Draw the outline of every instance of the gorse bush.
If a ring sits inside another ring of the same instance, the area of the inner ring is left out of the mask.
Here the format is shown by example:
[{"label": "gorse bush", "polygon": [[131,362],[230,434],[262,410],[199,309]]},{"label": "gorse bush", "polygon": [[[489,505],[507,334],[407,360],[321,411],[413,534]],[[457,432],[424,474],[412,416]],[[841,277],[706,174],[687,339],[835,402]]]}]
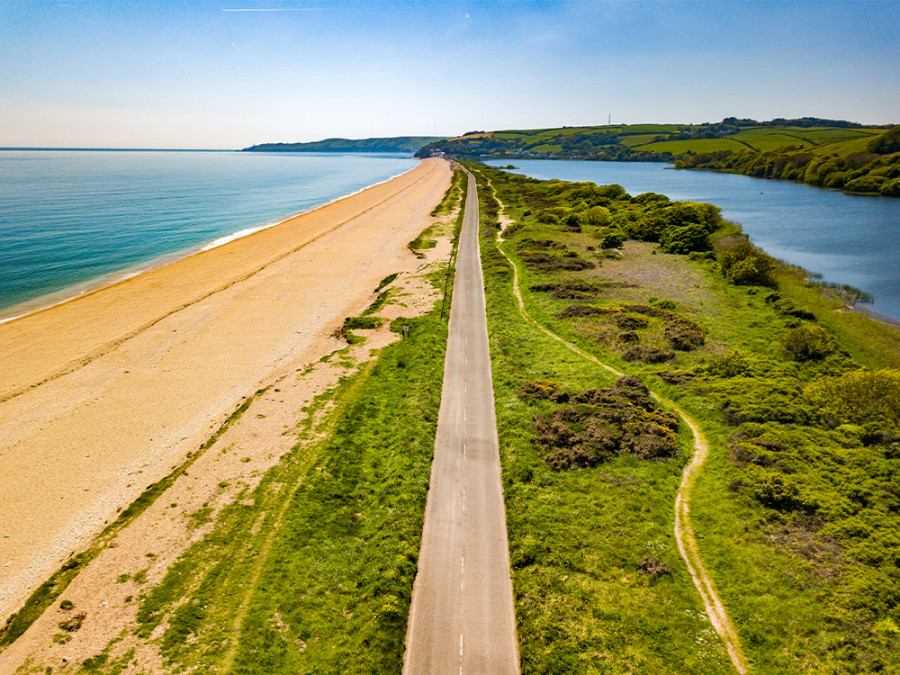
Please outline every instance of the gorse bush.
[{"label": "gorse bush", "polygon": [[780,339],[781,346],[798,361],[809,361],[822,359],[834,352],[835,348],[832,340],[826,331],[819,326],[804,324],[783,335]]},{"label": "gorse bush", "polygon": [[719,262],[726,279],[737,285],[775,286],[775,281],[774,277],[775,261],[762,250],[749,242],[742,242],[721,252]]},{"label": "gorse bush", "polygon": [[611,388],[586,390],[575,394],[565,394],[558,386],[544,382],[527,383],[520,388],[518,394],[524,400],[546,399],[561,404],[549,413],[535,415],[535,443],[543,451],[545,461],[555,469],[595,466],[619,454],[630,454],[642,459],[663,459],[674,455],[678,447],[677,438],[678,420],[675,415],[656,409],[651,402],[647,388],[638,377],[626,376],[618,379]]},{"label": "gorse bush", "polygon": [[900,426],[900,371],[892,370],[857,370],[838,376],[824,377],[810,384],[805,390],[805,394],[810,401],[819,408],[823,416],[834,424],[854,423],[861,424],[874,420],[880,420],[895,427]]}]

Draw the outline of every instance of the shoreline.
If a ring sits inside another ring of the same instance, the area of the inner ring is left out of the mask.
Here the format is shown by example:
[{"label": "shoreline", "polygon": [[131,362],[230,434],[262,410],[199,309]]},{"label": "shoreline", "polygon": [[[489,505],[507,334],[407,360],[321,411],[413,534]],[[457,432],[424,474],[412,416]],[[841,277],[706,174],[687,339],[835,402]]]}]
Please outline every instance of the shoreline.
[{"label": "shoreline", "polygon": [[154,271],[180,261],[288,222],[294,219],[314,212],[377,186],[385,184],[416,169],[421,163],[422,159],[414,158],[419,164],[407,170],[340,196],[272,221],[242,229],[230,234],[220,236],[207,242],[202,243],[130,266],[118,271],[107,273],[90,280],[70,285],[56,291],[6,307],[0,307],[0,325],[38,313],[105,289],[146,273]]},{"label": "shoreline", "polygon": [[451,171],[446,161],[426,160],[399,176],[279,224],[0,325],[0,348],[7,357],[0,379],[0,499],[6,506],[0,543],[0,622],[71,555],[79,550],[143,492],[194,453],[244,401],[279,377],[289,388],[302,371],[342,344],[333,335],[346,316],[355,316],[373,301],[378,283],[390,274],[420,266],[407,245],[432,223],[431,213],[449,188]]}]

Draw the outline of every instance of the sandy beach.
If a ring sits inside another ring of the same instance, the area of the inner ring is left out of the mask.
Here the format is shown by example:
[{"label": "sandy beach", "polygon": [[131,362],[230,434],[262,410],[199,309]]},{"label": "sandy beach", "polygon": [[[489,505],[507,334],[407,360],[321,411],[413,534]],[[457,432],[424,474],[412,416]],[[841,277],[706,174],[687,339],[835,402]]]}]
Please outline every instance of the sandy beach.
[{"label": "sandy beach", "polygon": [[257,233],[28,316],[0,325],[0,504],[0,624],[71,554],[83,548],[149,485],[163,477],[199,448],[237,407],[260,388],[309,365],[337,346],[333,334],[345,316],[357,314],[373,300],[375,287],[385,276],[418,264],[406,245],[431,223],[429,214],[448,188],[452,171],[444,160],[425,160],[416,168],[392,180]]}]

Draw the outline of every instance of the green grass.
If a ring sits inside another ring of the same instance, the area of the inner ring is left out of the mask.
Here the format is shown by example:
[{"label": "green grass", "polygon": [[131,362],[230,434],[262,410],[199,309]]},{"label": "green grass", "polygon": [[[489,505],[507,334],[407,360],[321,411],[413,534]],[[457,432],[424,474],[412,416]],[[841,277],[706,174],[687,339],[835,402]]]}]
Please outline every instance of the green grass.
[{"label": "green grass", "polygon": [[815,144],[797,134],[792,134],[783,132],[764,129],[743,131],[731,137],[747,144],[757,151],[764,152],[775,150],[784,147],[808,147]]},{"label": "green grass", "polygon": [[[671,300],[681,314],[707,328],[706,344],[692,352],[677,352],[674,361],[660,365],[625,361],[603,318],[560,319],[556,314],[579,299],[556,299],[548,292],[524,292],[529,313],[554,331],[622,371],[642,373],[646,383],[700,422],[711,443],[710,458],[696,482],[691,509],[700,550],[757,672],[889,672],[898,667],[897,588],[889,570],[898,549],[892,537],[898,525],[894,508],[896,460],[887,446],[864,446],[854,437],[816,425],[816,411],[803,397],[803,387],[823,374],[854,365],[838,352],[822,363],[797,363],[782,350],[777,339],[796,320],[765,300],[770,290],[726,284],[714,261],[662,254],[649,243],[627,243],[622,259],[599,259],[597,268],[580,272],[546,272],[519,262],[522,288],[569,279],[632,283],[628,287],[603,285],[588,302],[605,306]],[[617,459],[597,469],[552,473],[532,443],[532,416],[540,410],[513,395],[520,379],[553,380],[568,389],[582,387],[579,376],[602,388],[609,379],[582,361],[580,365],[518,318],[511,300],[508,275],[487,241],[483,243],[498,409],[513,560],[529,561],[513,571],[524,672],[713,672],[725,662],[697,664],[683,661],[697,635],[655,611],[665,601],[684,607],[694,591],[682,582],[680,560],[660,559],[676,572],[665,588],[657,579],[651,596],[633,590],[634,572],[625,562],[638,554],[639,543],[657,542],[671,530],[670,509],[679,461],[648,466],[631,458]],[[857,313],[836,311],[838,305],[788,267],[778,271],[780,295],[817,316],[818,320],[853,357],[872,367],[897,367],[900,332]],[[584,258],[595,254],[602,229],[576,233],[523,217],[540,185],[484,169],[492,177],[509,214],[524,225],[505,249],[516,258],[515,238],[555,239]],[[812,517],[789,507],[768,507],[755,496],[771,481],[784,481],[814,508]],[[751,375],[737,378],[704,376],[706,366],[734,348],[750,356]],[[734,461],[732,447],[745,433],[762,434],[763,444],[745,446],[767,458],[758,466]],[[663,324],[651,317],[646,328],[636,329],[641,341],[661,341]],[[693,374],[695,385],[675,385],[654,375],[658,371]],[[782,422],[745,423],[727,419],[726,408],[734,415]],[[605,556],[599,572],[583,561],[591,555]],[[616,553],[584,551],[608,541]],[[565,184],[557,183],[547,193],[565,199]],[[607,598],[614,598],[616,609],[597,617]],[[634,206],[611,203],[612,211]],[[724,230],[722,242],[735,234]]]},{"label": "green grass", "polygon": [[337,410],[327,422],[326,439],[314,445],[299,445],[261,480],[260,486],[226,509],[210,536],[195,546],[171,568],[164,581],[141,600],[139,633],[145,637],[166,620],[159,649],[171,665],[232,668],[239,673],[306,672],[387,672],[399,669],[433,447],[446,334],[445,325],[433,312],[424,318],[402,320],[411,327],[411,337],[384,348],[378,360],[347,380],[329,399]]},{"label": "green grass", "polygon": [[[704,615],[702,606],[675,546],[671,528],[675,495],[687,452],[670,462],[647,462],[624,456],[595,469],[554,472],[542,460],[531,440],[532,417],[543,406],[524,404],[515,393],[524,381],[551,380],[571,392],[611,384],[610,376],[523,321],[512,297],[510,268],[497,251],[492,239],[495,231],[486,228],[482,247],[498,426],[501,447],[516,608],[523,673],[548,672],[590,672],[729,673],[729,662]],[[650,579],[637,571],[643,556],[655,556],[675,572],[671,578]]]},{"label": "green grass", "polygon": [[637,146],[641,146],[652,142],[660,136],[664,137],[668,136],[668,133],[651,133],[649,134],[635,134],[622,137],[620,142],[627,147],[633,148]]},{"label": "green grass", "polygon": [[728,150],[737,151],[747,149],[747,146],[740,142],[727,137],[725,138],[680,140],[672,141],[665,141],[636,146],[634,150],[643,150],[653,152],[668,152],[674,154],[679,154],[687,152],[699,153],[706,152],[715,152],[721,150]]}]

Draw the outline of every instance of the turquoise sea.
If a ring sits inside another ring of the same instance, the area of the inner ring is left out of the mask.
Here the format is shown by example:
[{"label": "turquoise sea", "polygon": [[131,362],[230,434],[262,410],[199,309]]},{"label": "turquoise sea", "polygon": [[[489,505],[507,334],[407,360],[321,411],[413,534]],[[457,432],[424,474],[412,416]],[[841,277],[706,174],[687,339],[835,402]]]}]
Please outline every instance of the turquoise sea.
[{"label": "turquoise sea", "polygon": [[379,154],[197,152],[193,151],[32,151],[0,151],[0,318],[14,316],[183,255],[316,207],[412,169],[417,162],[407,155]]},{"label": "turquoise sea", "polygon": [[[789,181],[767,180],[740,175],[703,171],[673,170],[669,164],[659,163],[540,160],[514,159],[515,172],[542,179],[556,179],[621,185],[632,195],[648,192],[666,193],[671,199],[711,202],[721,207],[723,218],[740,224],[752,241],[774,256],[822,277],[825,282],[851,285],[872,295],[874,303],[862,306],[883,318],[900,323],[900,198],[852,195]],[[487,164],[505,166],[511,160],[491,160]]]}]

